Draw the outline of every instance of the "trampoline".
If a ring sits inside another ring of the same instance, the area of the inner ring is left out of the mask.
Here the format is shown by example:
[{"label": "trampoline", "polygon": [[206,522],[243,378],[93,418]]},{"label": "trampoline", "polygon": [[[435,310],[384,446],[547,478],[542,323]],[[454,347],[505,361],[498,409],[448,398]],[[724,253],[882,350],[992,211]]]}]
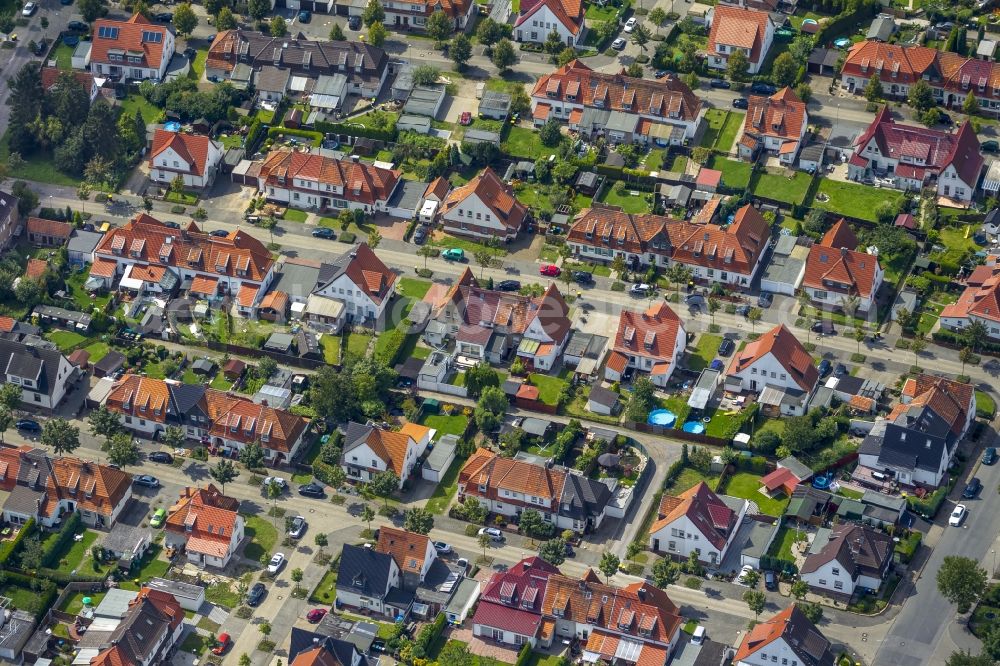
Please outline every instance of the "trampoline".
[{"label": "trampoline", "polygon": [[694,434],[703,434],[705,430],[705,427],[703,423],[695,421],[690,421],[683,424],[682,431]]},{"label": "trampoline", "polygon": [[665,409],[658,409],[650,412],[647,420],[648,424],[667,427],[673,426],[676,421],[676,416],[672,411]]}]

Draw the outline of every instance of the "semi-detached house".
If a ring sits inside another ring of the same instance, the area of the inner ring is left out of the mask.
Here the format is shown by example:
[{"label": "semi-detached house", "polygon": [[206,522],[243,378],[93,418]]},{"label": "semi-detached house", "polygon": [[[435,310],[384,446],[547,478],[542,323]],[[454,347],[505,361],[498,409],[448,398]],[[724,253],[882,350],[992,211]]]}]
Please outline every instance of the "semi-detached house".
[{"label": "semi-detached house", "polygon": [[648,374],[653,384],[661,388],[666,387],[684,351],[687,340],[687,334],[680,319],[666,302],[659,301],[642,313],[627,309],[621,310],[617,331],[605,369],[605,379],[614,382],[621,381],[628,368]]},{"label": "semi-detached house", "polygon": [[800,150],[808,125],[808,116],[806,105],[788,86],[769,97],[750,96],[746,115],[744,121],[743,134],[738,145],[739,158],[746,160],[755,160],[763,153],[778,156],[781,163],[788,165],[794,164]]},{"label": "semi-detached house", "polygon": [[857,311],[868,312],[876,303],[876,298],[883,281],[883,272],[877,256],[856,250],[858,239],[845,220],[842,219],[829,229],[820,242],[811,247],[806,260],[802,289],[816,306],[823,309],[844,309],[848,299],[857,299]]},{"label": "semi-detached house", "polygon": [[224,150],[222,144],[202,135],[196,135],[157,129],[154,134],[152,147],[149,158],[150,180],[169,187],[178,176],[182,177],[185,187],[200,189],[208,187],[212,184],[222,159]]},{"label": "semi-detached house", "polygon": [[658,510],[658,520],[650,527],[649,546],[652,551],[664,553],[679,559],[685,559],[694,553],[699,560],[711,566],[720,566],[737,533],[749,506],[747,500],[736,498],[721,498],[702,482],[677,496],[663,495]]},{"label": "semi-detached house", "polygon": [[967,279],[965,288],[957,301],[944,307],[939,319],[941,327],[953,331],[961,331],[973,322],[979,322],[986,326],[988,338],[1000,339],[1000,267],[995,262],[995,258],[991,257],[986,265],[977,267]]},{"label": "semi-detached house", "polygon": [[143,587],[135,599],[129,602],[128,608],[121,620],[105,641],[99,643],[100,652],[88,662],[92,666],[153,666],[170,661],[169,657],[184,631],[184,612],[176,598],[167,592]]},{"label": "semi-detached house", "polygon": [[64,355],[55,349],[33,346],[7,339],[0,339],[0,384],[12,384],[21,388],[21,402],[35,409],[56,410],[64,399],[71,384],[78,376],[74,367]]},{"label": "semi-detached house", "polygon": [[737,666],[772,666],[776,664],[786,664],[790,666],[835,666],[835,656],[830,643],[797,606],[793,604],[769,620],[757,623],[753,628],[746,632],[737,650],[733,663]]},{"label": "semi-detached house", "polygon": [[480,638],[502,644],[518,646],[528,644],[535,647],[543,620],[541,612],[548,578],[552,575],[560,573],[558,568],[537,556],[532,556],[522,560],[508,569],[493,574],[485,586],[473,618],[473,634]]},{"label": "semi-detached house", "polygon": [[200,567],[208,566],[224,568],[236,552],[245,535],[244,531],[245,523],[239,512],[239,500],[225,496],[214,485],[210,484],[205,488],[188,487],[181,491],[179,499],[169,510],[165,525],[165,545],[186,552],[187,561]]},{"label": "semi-detached house", "polygon": [[374,426],[351,422],[346,426],[342,459],[342,466],[348,479],[353,481],[368,482],[382,472],[391,471],[399,478],[399,487],[403,487],[409,479],[418,459],[424,452],[433,437],[434,431],[418,424],[408,423],[398,431],[393,431]]},{"label": "semi-detached house", "polygon": [[745,391],[760,392],[769,386],[784,390],[800,391],[807,395],[812,392],[819,377],[811,355],[788,328],[781,324],[766,332],[734,354],[727,370],[725,385],[727,391],[738,392]]},{"label": "semi-detached house", "polygon": [[126,21],[99,19],[93,23],[93,39],[90,57],[90,65],[92,73],[113,79],[149,80],[158,81],[162,80],[175,51],[175,37],[169,27],[151,22],[141,14],[136,14]]},{"label": "semi-detached house", "polygon": [[[387,28],[399,30],[424,30],[428,19],[436,11],[441,11],[451,22],[454,30],[464,30],[475,14],[477,3],[472,0],[384,0],[381,4],[385,13],[384,23]],[[348,11],[351,16],[361,16],[366,5],[352,2]]]},{"label": "semi-detached house", "polygon": [[864,525],[845,523],[829,529],[825,528],[818,530],[800,570],[800,576],[816,593],[830,595],[842,599],[848,599],[859,589],[878,591],[888,573],[894,551],[892,538],[883,532]]},{"label": "semi-detached house", "polygon": [[585,28],[585,12],[581,0],[525,0],[520,7],[520,13],[514,24],[514,36],[516,41],[543,44],[547,41],[549,34],[555,31],[566,46],[575,47],[583,37]]},{"label": "semi-detached house", "polygon": [[533,120],[537,128],[553,117],[586,137],[597,135],[603,136],[612,143],[629,143],[654,144],[659,146],[680,145],[694,137],[705,113],[701,100],[677,77],[669,74],[656,80],[629,77],[623,73],[611,74],[595,71],[577,59],[538,80],[531,94]]},{"label": "semi-detached house", "polygon": [[386,266],[366,243],[362,243],[351,251],[344,254],[333,262],[321,264],[312,294],[343,302],[347,321],[357,323],[370,323],[380,331],[384,325],[386,309],[393,300],[397,275]]},{"label": "semi-detached house", "polygon": [[484,239],[497,237],[509,242],[516,238],[524,221],[528,218],[528,208],[517,199],[512,187],[501,180],[491,168],[488,167],[466,184],[450,191],[441,203],[440,220],[445,230],[450,233]]},{"label": "semi-detached house", "polygon": [[742,51],[746,56],[749,63],[747,73],[756,74],[764,63],[773,40],[775,27],[769,13],[753,9],[720,4],[710,10],[705,17],[710,27],[706,50],[708,55],[706,62],[710,68],[723,70],[727,68],[729,58],[735,51]]}]

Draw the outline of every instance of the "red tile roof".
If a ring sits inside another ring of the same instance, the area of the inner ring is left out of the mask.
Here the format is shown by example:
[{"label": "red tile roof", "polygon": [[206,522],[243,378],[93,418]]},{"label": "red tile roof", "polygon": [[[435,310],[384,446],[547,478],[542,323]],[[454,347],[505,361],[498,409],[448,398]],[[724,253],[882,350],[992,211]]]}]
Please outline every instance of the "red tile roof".
[{"label": "red tile roof", "polygon": [[750,96],[744,123],[744,132],[762,136],[774,137],[791,141],[799,141],[802,136],[802,130],[807,121],[806,105],[789,87],[785,87],[770,97],[758,96]]},{"label": "red tile roof", "polygon": [[379,304],[392,296],[397,274],[388,268],[369,246],[364,242],[355,248],[354,253],[346,269],[346,274],[356,286],[366,294],[374,303]]},{"label": "red tile roof", "polygon": [[515,232],[519,230],[528,213],[527,207],[517,200],[512,187],[501,180],[491,168],[487,167],[479,174],[463,186],[453,189],[445,198],[441,206],[441,213],[446,214],[470,197],[474,195],[493,212],[497,222],[506,228]]},{"label": "red tile roof", "polygon": [[170,507],[164,529],[188,539],[187,550],[223,558],[228,552],[231,541],[239,519],[239,501],[223,495],[215,486],[210,484],[207,488],[198,488],[188,487],[183,490],[177,503]]},{"label": "red tile roof", "polygon": [[172,132],[161,129],[157,129],[154,134],[148,165],[152,168],[156,157],[168,149],[172,150],[191,167],[191,173],[201,176],[205,173],[210,145],[212,141],[209,137],[202,135]]},{"label": "red tile roof", "polygon": [[[973,404],[975,388],[970,384],[932,375],[921,374],[906,379],[902,391],[902,397],[910,399],[908,405],[927,406],[951,426],[952,433],[959,433],[966,423]],[[890,420],[894,419],[895,408],[890,416]]]},{"label": "red tile roof", "polygon": [[28,260],[27,267],[26,266],[25,276],[30,279],[37,279],[42,277],[48,269],[48,262],[40,259],[35,259],[33,258]]},{"label": "red tile roof", "polygon": [[29,217],[26,223],[26,230],[28,234],[39,234],[50,237],[56,238],[69,239],[73,229],[73,224],[43,218],[33,217]]},{"label": "red tile roof", "polygon": [[132,475],[108,466],[71,457],[51,458],[52,475],[49,477],[46,490],[47,499],[43,508],[44,514],[50,516],[55,514],[60,500],[71,500],[76,503],[79,510],[95,512],[109,519],[112,512],[131,492]]},{"label": "red tile roof", "polygon": [[619,323],[613,346],[614,351],[630,356],[647,357],[672,365],[676,360],[674,356],[678,335],[683,334],[681,322],[676,313],[665,302],[660,301],[641,313],[623,308],[620,314]]},{"label": "red tile roof", "polygon": [[[525,461],[499,457],[496,453],[483,449],[478,449],[474,455],[466,462],[459,474],[459,486],[463,488],[463,494],[494,500],[500,500],[502,495],[501,490],[509,491],[546,499],[550,501],[553,505],[559,501],[564,483],[565,472]],[[503,495],[503,502],[520,503]],[[485,486],[486,490],[482,492],[478,486]]]},{"label": "red tile roof", "polygon": [[743,350],[735,353],[728,370],[729,375],[743,372],[765,356],[771,354],[803,391],[811,391],[818,379],[818,369],[814,366],[812,358],[792,332],[782,324],[761,335],[757,340],[749,343]]},{"label": "red tile roof", "polygon": [[403,529],[383,525],[380,529],[378,541],[375,548],[376,552],[391,555],[401,572],[419,574],[424,565],[430,541],[428,536]]},{"label": "red tile roof", "polygon": [[745,660],[763,650],[780,638],[784,639],[785,644],[795,655],[802,666],[833,666],[834,659],[829,642],[798,608],[793,604],[767,621],[758,623],[745,634],[733,660],[734,664]]},{"label": "red tile roof", "polygon": [[115,384],[106,401],[107,408],[114,412],[161,423],[166,423],[170,405],[170,399],[169,390],[166,383],[162,380],[131,374],[127,374]]},{"label": "red tile roof", "polygon": [[259,441],[264,447],[287,453],[299,439],[310,421],[287,411],[273,408],[264,404],[256,404],[248,398],[220,392],[213,389],[206,389],[205,405],[210,411],[219,414],[212,419],[210,435],[244,443],[244,444]]},{"label": "red tile roof", "polygon": [[843,219],[828,231],[821,242],[812,246],[807,257],[802,285],[846,295],[856,295],[863,298],[872,298],[878,288],[877,279],[880,267],[877,256],[853,250],[858,241]]},{"label": "red tile roof", "polygon": [[[768,13],[751,9],[720,4],[715,7],[706,49],[709,54],[720,54],[717,45],[750,49],[749,59],[753,64],[763,59],[762,51],[766,32],[770,17]],[[730,50],[728,49],[720,55],[728,55]]]},{"label": "red tile roof", "polygon": [[525,0],[520,9],[520,14],[515,23],[515,27],[522,25],[542,7],[547,7],[551,13],[567,31],[574,35],[578,35],[584,25],[584,12],[582,2],[578,0]]},{"label": "red tile roof", "polygon": [[70,79],[82,86],[89,96],[94,85],[94,80],[93,76],[90,72],[80,71],[65,72],[65,71],[55,67],[42,67],[41,72],[42,86],[44,90],[49,90],[56,85],[64,73]]},{"label": "red tile roof", "polygon": [[[341,160],[314,154],[283,150],[273,150],[260,164],[259,181],[271,186],[293,189],[292,179],[306,180],[332,186],[331,195],[350,201],[370,205],[388,200],[401,177],[401,171],[385,169],[362,162]],[[315,189],[301,188],[315,194]],[[279,179],[284,179],[285,185],[279,184]]]},{"label": "red tile roof", "polygon": [[449,181],[443,177],[440,176],[429,184],[424,193],[424,198],[428,198],[433,197],[440,201],[444,199],[451,188]]},{"label": "red tile roof", "polygon": [[736,523],[738,517],[703,481],[677,496],[663,495],[658,511],[658,519],[649,530],[651,534],[657,532],[673,523],[680,517],[687,517],[712,544],[717,549],[723,549],[732,531],[738,527]]},{"label": "red tile roof", "polygon": [[[121,21],[109,19],[99,19],[93,23],[93,43],[91,49],[91,62],[112,65],[124,68],[127,64],[124,59],[126,55],[135,52],[143,54],[143,66],[159,70],[164,54],[164,46],[173,35],[166,26],[154,24],[140,14],[136,14],[127,21]],[[116,30],[118,36],[114,39],[100,36],[103,28]],[[109,52],[116,49],[124,52],[122,60],[112,61],[109,56]],[[160,34],[160,41],[144,40],[144,32]]]},{"label": "red tile roof", "polygon": [[4,316],[0,318],[0,332],[4,332],[4,333],[12,331],[14,327],[17,322],[13,318]]}]

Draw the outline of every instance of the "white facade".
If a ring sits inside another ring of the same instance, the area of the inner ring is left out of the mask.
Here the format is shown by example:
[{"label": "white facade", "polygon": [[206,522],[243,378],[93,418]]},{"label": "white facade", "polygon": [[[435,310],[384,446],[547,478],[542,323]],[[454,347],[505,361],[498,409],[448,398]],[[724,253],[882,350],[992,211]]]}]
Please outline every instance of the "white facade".
[{"label": "white facade", "polygon": [[497,218],[493,210],[484,202],[480,198],[474,191],[440,217],[446,230],[450,230],[463,235],[486,239],[497,237],[504,239],[516,237],[516,232],[508,235],[506,224],[501,220]]},{"label": "white facade", "polygon": [[757,651],[739,661],[736,666],[774,666],[774,664],[786,664],[799,663],[800,658],[796,653],[788,644],[783,636],[781,636],[769,642]]},{"label": "white facade", "polygon": [[788,371],[775,357],[770,351],[740,372],[727,374],[724,388],[728,391],[751,391],[758,392],[763,390],[765,386],[769,385],[788,389],[803,390]]},{"label": "white facade", "polygon": [[[892,179],[892,186],[897,189],[908,190],[921,190],[925,181],[915,177],[899,175],[897,171],[901,163],[910,170],[915,169],[926,169],[928,179],[934,172],[936,167],[928,166],[925,161],[917,158],[908,158],[904,160],[894,155],[883,155],[874,136],[863,146],[858,146],[855,153],[869,162],[867,167],[848,163],[848,179],[861,181],[869,177],[871,168],[885,172],[884,178]],[[959,175],[954,164],[948,164],[938,175],[936,189],[938,195],[965,202],[971,201],[975,194],[979,173],[976,173],[976,182],[970,183],[964,181]]]},{"label": "white facade", "polygon": [[162,80],[175,51],[175,43],[174,36],[170,30],[162,30],[163,40],[162,52],[158,68],[148,67],[141,65],[143,58],[136,58],[134,62],[129,62],[129,55],[119,56],[120,60],[111,60],[114,56],[109,55],[109,59],[100,61],[91,59],[91,69],[94,74],[112,77],[124,76],[124,78],[138,80],[150,79],[156,81]]},{"label": "white facade", "polygon": [[689,557],[692,552],[696,553],[699,560],[710,565],[721,564],[729,547],[738,533],[740,525],[750,504],[744,500],[732,530],[721,549],[714,546],[711,540],[707,538],[690,518],[685,515],[679,517],[671,523],[663,526],[659,531],[649,533],[649,549],[685,558]]},{"label": "white facade", "polygon": [[[837,308],[842,306],[845,295],[836,291],[831,291],[803,285],[802,289],[817,306],[828,308]],[[871,260],[876,262],[876,266],[872,283],[872,288],[869,294],[865,295],[858,294],[858,312],[868,312],[875,304],[876,297],[883,281],[884,273],[877,257],[871,255]]]},{"label": "white facade", "polygon": [[537,642],[536,637],[518,634],[514,632],[495,628],[481,624],[474,624],[473,629],[474,636],[500,643],[508,645],[521,646],[527,642],[533,649]]},{"label": "white facade", "polygon": [[[703,106],[693,120],[686,120],[678,114],[669,113],[663,116],[645,113],[634,113],[640,120],[646,119],[658,124],[662,124],[684,128],[683,139],[690,140],[694,137],[708,108]],[[570,115],[575,110],[583,111],[588,107],[582,103],[575,103],[540,95],[531,98],[533,112],[540,103],[551,107],[552,117],[562,122],[569,122]],[[632,137],[633,142],[644,143],[650,142],[650,137],[646,135],[635,133]],[[545,123],[536,120],[534,125],[539,126]],[[674,142],[670,145],[679,145],[679,142]],[[597,126],[595,129],[604,129]]]},{"label": "white facade", "polygon": [[937,463],[937,470],[928,470],[917,467],[912,469],[895,466],[879,460],[879,456],[875,454],[859,454],[859,464],[864,467],[881,472],[888,470],[894,472],[896,481],[905,485],[915,486],[919,485],[923,486],[938,487],[944,480],[950,462],[946,448],[942,447],[941,460]]},{"label": "white facade", "polygon": [[[765,29],[758,56],[756,60],[751,56],[753,50],[717,41],[716,45],[717,53],[710,53],[706,59],[706,63],[710,68],[720,70],[726,69],[729,55],[737,50],[742,50],[746,55],[749,62],[747,73],[751,75],[757,74],[766,59],[774,37],[774,24],[769,18],[765,23]],[[706,17],[707,23],[710,27],[715,18],[715,10],[710,10]]]},{"label": "white facade", "polygon": [[805,581],[813,588],[837,594],[852,595],[857,588],[877,590],[881,587],[882,579],[868,576],[860,575],[854,580],[847,569],[837,560],[833,560],[823,565],[813,572],[800,574],[800,578]]},{"label": "white facade", "polygon": [[[375,453],[366,442],[343,454],[344,460],[342,466],[349,480],[366,482],[370,481],[379,473],[390,470],[395,471],[388,461],[384,460]],[[419,456],[416,443],[410,437],[402,466],[402,471],[399,475],[401,488],[410,475]]]},{"label": "white facade", "polygon": [[[622,349],[616,350],[628,357],[627,367],[634,368],[640,372],[650,373],[651,382],[660,387],[664,387],[668,384],[674,370],[683,355],[686,346],[687,336],[683,326],[679,323],[674,341],[671,358],[658,357]],[[654,365],[668,361],[669,365],[666,371],[653,374]],[[619,381],[620,377],[609,368],[606,371],[606,378],[612,381]],[[636,334],[638,339],[640,334]]]},{"label": "white facade", "polygon": [[389,590],[400,587],[400,572],[396,563],[389,557],[389,575],[387,579],[387,585],[385,590],[380,590],[378,597],[362,595],[351,590],[338,586],[336,590],[336,599],[340,604],[368,610],[376,614],[391,617],[395,616],[389,606],[385,605],[382,600]]},{"label": "white facade", "polygon": [[[514,36],[517,41],[544,44],[553,29],[559,34],[561,40],[566,46],[575,47],[579,37],[583,36],[584,30],[583,25],[575,35],[571,30],[572,25],[567,26],[549,9],[548,5],[544,3],[521,23],[514,28]],[[553,0],[559,2],[562,0]]]},{"label": "white facade", "polygon": [[[237,515],[230,538],[228,547],[224,555],[220,557],[212,554],[196,552],[186,549],[187,561],[201,568],[208,566],[218,568],[223,568],[228,565],[243,539],[245,534],[245,523],[242,516]],[[170,531],[166,531],[166,544],[176,546],[187,545],[187,539]]]},{"label": "white facade", "polygon": [[[260,443],[263,448],[266,462],[279,458],[286,460],[292,460],[298,452],[305,434],[309,430],[304,427],[298,439],[293,442],[288,442],[289,448],[287,452],[283,450],[277,450],[269,447],[268,442],[262,438]],[[244,442],[226,437],[221,437],[217,434],[213,434],[211,438],[213,445],[222,448],[225,454],[239,453],[247,444]]]},{"label": "white facade", "polygon": [[386,297],[382,299],[381,303],[376,303],[368,294],[352,281],[345,272],[328,285],[313,292],[319,295],[343,302],[348,316],[357,319],[369,319],[380,320],[391,300],[391,293],[387,293]]},{"label": "white facade", "polygon": [[44,367],[40,367],[38,376],[29,378],[10,374],[4,374],[2,382],[21,386],[21,400],[23,404],[49,410],[57,408],[67,393],[67,384],[73,376],[74,368],[63,354],[59,356],[58,369],[56,375],[56,380],[51,388],[51,395],[37,390],[42,382],[42,375],[45,371]]},{"label": "white facade", "polygon": [[155,182],[167,185],[171,184],[178,175],[182,175],[186,187],[201,189],[208,187],[214,179],[223,156],[222,145],[210,139],[204,167],[200,175],[195,173],[196,165],[187,162],[184,158],[171,148],[167,148],[153,158],[153,166],[150,170],[150,179]]},{"label": "white facade", "polygon": [[611,406],[596,402],[588,398],[587,405],[587,410],[596,414],[609,416],[612,415],[612,411]]}]

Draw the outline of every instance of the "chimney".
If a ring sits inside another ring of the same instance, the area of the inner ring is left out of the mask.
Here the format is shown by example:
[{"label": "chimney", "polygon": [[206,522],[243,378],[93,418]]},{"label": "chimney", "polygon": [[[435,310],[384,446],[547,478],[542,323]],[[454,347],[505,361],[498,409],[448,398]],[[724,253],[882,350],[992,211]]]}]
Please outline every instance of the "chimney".
[{"label": "chimney", "polygon": [[841,247],[840,249],[840,253],[842,257],[846,257],[849,250],[845,247]]},{"label": "chimney", "polygon": [[647,592],[645,588],[639,588],[637,592],[637,597],[638,595],[639,600],[644,602]]}]

